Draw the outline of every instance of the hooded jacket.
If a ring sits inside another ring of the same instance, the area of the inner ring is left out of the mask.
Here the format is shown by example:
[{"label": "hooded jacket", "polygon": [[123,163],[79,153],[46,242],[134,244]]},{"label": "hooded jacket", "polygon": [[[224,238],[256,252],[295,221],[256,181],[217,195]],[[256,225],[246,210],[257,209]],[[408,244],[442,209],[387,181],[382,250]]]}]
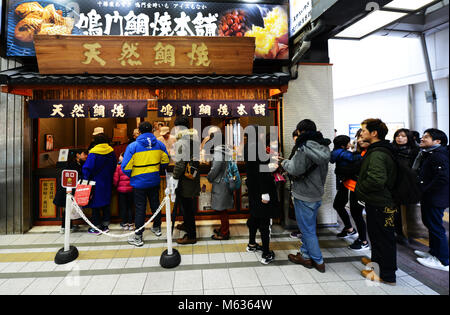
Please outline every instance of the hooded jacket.
[{"label": "hooded jacket", "polygon": [[106,206],[110,204],[111,200],[113,180],[113,175],[117,164],[117,160],[113,149],[107,143],[103,143],[94,146],[89,152],[87,159],[82,168],[83,178],[85,180],[94,180],[96,183],[93,197],[87,207],[90,208],[98,208]]},{"label": "hooded jacket", "polygon": [[181,197],[188,198],[199,196],[200,192],[200,172],[198,171],[196,177],[192,180],[185,177],[184,175],[186,167],[186,162],[196,161],[195,165],[199,165],[199,157],[195,157],[199,155],[200,147],[200,142],[198,136],[197,130],[193,129],[184,129],[176,134],[177,141],[175,144],[175,161],[176,161],[173,173],[174,179],[178,179],[179,181],[177,192]]},{"label": "hooded jacket", "polygon": [[133,188],[140,189],[145,189],[158,186],[160,183],[160,171],[166,168],[169,162],[169,157],[165,145],[161,142],[151,133],[143,133],[136,140],[128,146],[125,152],[121,167],[124,174],[130,177],[130,184]]},{"label": "hooded jacket", "polygon": [[300,176],[304,174],[314,165],[318,166],[303,179],[297,179],[293,181],[292,194],[296,199],[308,202],[315,202],[320,201],[324,193],[324,187],[328,171],[328,164],[330,160],[330,151],[329,146],[331,142],[329,139],[325,139],[320,132],[308,132],[299,136],[296,145],[296,151],[291,159],[282,161],[281,166],[287,171],[289,175],[296,176]]},{"label": "hooded jacket", "polygon": [[370,145],[363,159],[355,190],[358,200],[363,201],[370,205],[377,207],[393,207],[394,203],[392,193],[395,183],[397,175],[397,170],[395,162],[389,154],[381,150],[377,150],[377,148],[383,148],[393,152],[392,146],[387,140],[383,140]]}]

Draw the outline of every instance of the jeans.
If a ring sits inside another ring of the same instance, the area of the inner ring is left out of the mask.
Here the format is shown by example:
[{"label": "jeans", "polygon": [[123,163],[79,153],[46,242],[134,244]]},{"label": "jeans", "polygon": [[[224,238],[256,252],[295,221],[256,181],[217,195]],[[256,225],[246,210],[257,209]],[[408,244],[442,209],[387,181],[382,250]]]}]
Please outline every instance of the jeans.
[{"label": "jeans", "polygon": [[302,240],[302,246],[300,247],[300,251],[302,255],[305,259],[311,259],[318,264],[323,264],[323,257],[319,245],[318,238],[316,232],[316,223],[318,210],[321,205],[321,201],[315,202],[308,202],[300,200],[294,198],[294,203],[295,211],[297,222],[299,228],[302,233],[301,242]]},{"label": "jeans", "polygon": [[429,240],[430,254],[435,257],[439,259],[444,266],[449,266],[449,248],[448,241],[445,228],[443,224],[443,217],[445,209],[436,208],[428,205],[426,203],[422,203],[421,206],[422,220],[424,224],[429,230]]},{"label": "jeans", "polygon": [[[107,226],[109,225],[111,217],[111,214],[110,205],[109,205],[98,208],[92,208],[92,222],[96,227]],[[99,213],[102,212],[103,216]]]},{"label": "jeans", "polygon": [[128,192],[130,193],[118,193],[119,213],[122,220],[122,223],[131,224],[133,221],[133,211],[134,197],[134,193],[132,192]]},{"label": "jeans", "polygon": [[[136,230],[143,226],[145,223],[147,200],[148,199],[150,203],[150,207],[153,214],[159,208],[160,204],[159,195],[160,187],[159,185],[154,187],[143,189],[134,189],[135,206],[136,210],[135,217],[135,226]],[[161,226],[161,211],[155,218],[153,224],[154,229]],[[138,235],[142,235],[143,230],[136,233]]]}]

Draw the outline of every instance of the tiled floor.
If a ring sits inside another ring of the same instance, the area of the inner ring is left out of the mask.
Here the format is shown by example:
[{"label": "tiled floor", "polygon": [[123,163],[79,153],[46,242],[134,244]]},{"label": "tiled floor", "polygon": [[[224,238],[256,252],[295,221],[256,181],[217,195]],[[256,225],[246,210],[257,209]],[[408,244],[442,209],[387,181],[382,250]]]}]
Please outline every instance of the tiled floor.
[{"label": "tiled floor", "polygon": [[[349,241],[338,240],[335,236],[337,228],[319,229],[319,238],[327,269],[325,274],[290,263],[287,259],[288,254],[297,252],[300,242],[289,237],[289,232],[278,226],[273,227],[271,245],[276,254],[276,260],[268,266],[260,264],[261,253],[246,253],[248,230],[243,222],[235,221],[231,228],[232,239],[225,241],[215,241],[210,239],[215,222],[204,222],[197,228],[199,239],[196,245],[174,246],[181,253],[181,264],[173,269],[164,269],[159,264],[160,255],[166,248],[165,228],[163,235],[158,238],[149,231],[145,232],[145,245],[138,249],[127,244],[126,239],[121,239],[92,235],[83,231],[71,234],[71,243],[77,247],[79,254],[78,260],[66,265],[57,265],[53,262],[56,253],[63,245],[64,235],[58,233],[58,227],[36,227],[24,235],[0,235],[0,294],[17,294],[30,295],[37,294],[54,295],[77,294],[85,295],[110,294],[217,295],[309,295],[314,294],[343,295],[437,295],[434,290],[401,269],[397,270],[397,286],[393,287],[387,285],[366,281],[359,273],[365,267],[359,262],[362,255],[370,256],[370,252],[354,252],[346,248]],[[111,225],[111,233],[120,234],[119,225]],[[180,232],[175,229],[174,238],[180,237]],[[448,272],[442,275],[448,277]]]}]

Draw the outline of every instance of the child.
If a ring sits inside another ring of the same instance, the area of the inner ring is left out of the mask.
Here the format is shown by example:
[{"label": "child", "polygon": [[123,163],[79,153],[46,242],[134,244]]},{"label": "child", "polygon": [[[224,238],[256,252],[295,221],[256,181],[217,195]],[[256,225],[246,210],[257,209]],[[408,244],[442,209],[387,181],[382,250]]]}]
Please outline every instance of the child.
[{"label": "child", "polygon": [[[336,180],[337,193],[334,200],[333,207],[338,213],[344,224],[344,229],[336,236],[339,238],[346,238],[350,236],[356,237],[358,233],[353,227],[345,207],[348,201],[349,190],[342,184],[344,179],[337,175]],[[336,167],[346,166],[349,164],[362,158],[360,154],[355,154],[348,150],[351,146],[350,137],[344,135],[340,135],[333,140],[334,148],[331,154],[330,163],[336,163]]]},{"label": "child", "polygon": [[123,151],[119,157],[119,161],[114,174],[113,181],[115,187],[117,187],[119,204],[119,213],[122,220],[120,226],[125,230],[133,230],[133,226],[132,209],[134,201],[133,194],[133,188],[130,184],[130,178],[124,174],[121,168],[121,164],[123,159]]}]

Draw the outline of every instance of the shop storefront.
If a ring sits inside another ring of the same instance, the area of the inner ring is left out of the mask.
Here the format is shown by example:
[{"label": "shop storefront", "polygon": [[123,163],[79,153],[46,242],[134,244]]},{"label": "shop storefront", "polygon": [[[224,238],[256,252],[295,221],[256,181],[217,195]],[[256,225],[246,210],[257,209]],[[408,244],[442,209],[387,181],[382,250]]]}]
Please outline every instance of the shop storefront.
[{"label": "shop storefront", "polygon": [[[182,1],[156,1],[156,8],[149,2],[117,1],[111,6],[105,2],[79,1],[78,17],[71,21],[70,10],[53,0],[57,16],[53,20],[55,29],[72,28],[71,34],[80,36],[65,38],[69,43],[63,41],[65,36],[52,36],[41,31],[35,34],[32,46],[21,37],[9,38],[11,30],[7,28],[6,56],[22,57],[36,55],[36,61],[0,74],[3,92],[24,96],[24,115],[31,128],[31,143],[30,210],[32,225],[56,225],[61,223],[61,211],[52,202],[57,187],[59,170],[63,167],[68,150],[89,148],[95,128],[101,127],[110,139],[117,155],[124,151],[140,121],[150,121],[157,135],[163,126],[172,129],[176,115],[183,114],[200,121],[198,129],[202,141],[206,136],[205,127],[216,126],[225,134],[235,150],[234,157],[238,158],[242,145],[240,131],[253,124],[280,127],[280,114],[282,110],[283,95],[286,91],[290,76],[280,71],[261,71],[279,69],[288,56],[287,41],[287,4],[254,5],[239,3],[196,2],[194,7],[181,7]],[[201,165],[201,194],[198,200],[197,219],[215,219],[214,213],[209,206],[211,185],[206,178],[210,165],[204,161]],[[164,24],[153,25],[166,9],[173,18],[191,16],[190,23],[184,24],[178,22],[172,26],[172,35],[159,37]],[[235,196],[235,206],[230,212],[232,218],[245,218],[248,214],[248,202],[244,184]],[[6,25],[23,21],[27,16],[18,9],[24,1],[9,1]],[[238,38],[253,31],[250,60],[244,52],[245,44]],[[118,221],[117,195],[113,188],[112,221]],[[103,25],[103,34],[123,36],[96,37],[94,21]],[[125,34],[135,21],[139,25],[150,25],[148,32],[139,27]],[[228,43],[219,42],[215,48],[215,41],[222,37],[233,37]],[[208,26],[215,25],[213,38],[207,38]],[[85,40],[78,50],[70,47],[78,40]],[[238,162],[240,173],[245,178],[245,163]],[[275,34],[274,23],[286,28]],[[161,200],[165,187],[165,177],[162,173]],[[42,2],[35,10],[48,9]],[[170,56],[170,46],[178,51]],[[133,8],[124,6],[129,2],[133,2]],[[109,49],[109,40],[116,40]],[[258,34],[264,34],[264,44]],[[187,47],[188,52],[178,52]]]}]

